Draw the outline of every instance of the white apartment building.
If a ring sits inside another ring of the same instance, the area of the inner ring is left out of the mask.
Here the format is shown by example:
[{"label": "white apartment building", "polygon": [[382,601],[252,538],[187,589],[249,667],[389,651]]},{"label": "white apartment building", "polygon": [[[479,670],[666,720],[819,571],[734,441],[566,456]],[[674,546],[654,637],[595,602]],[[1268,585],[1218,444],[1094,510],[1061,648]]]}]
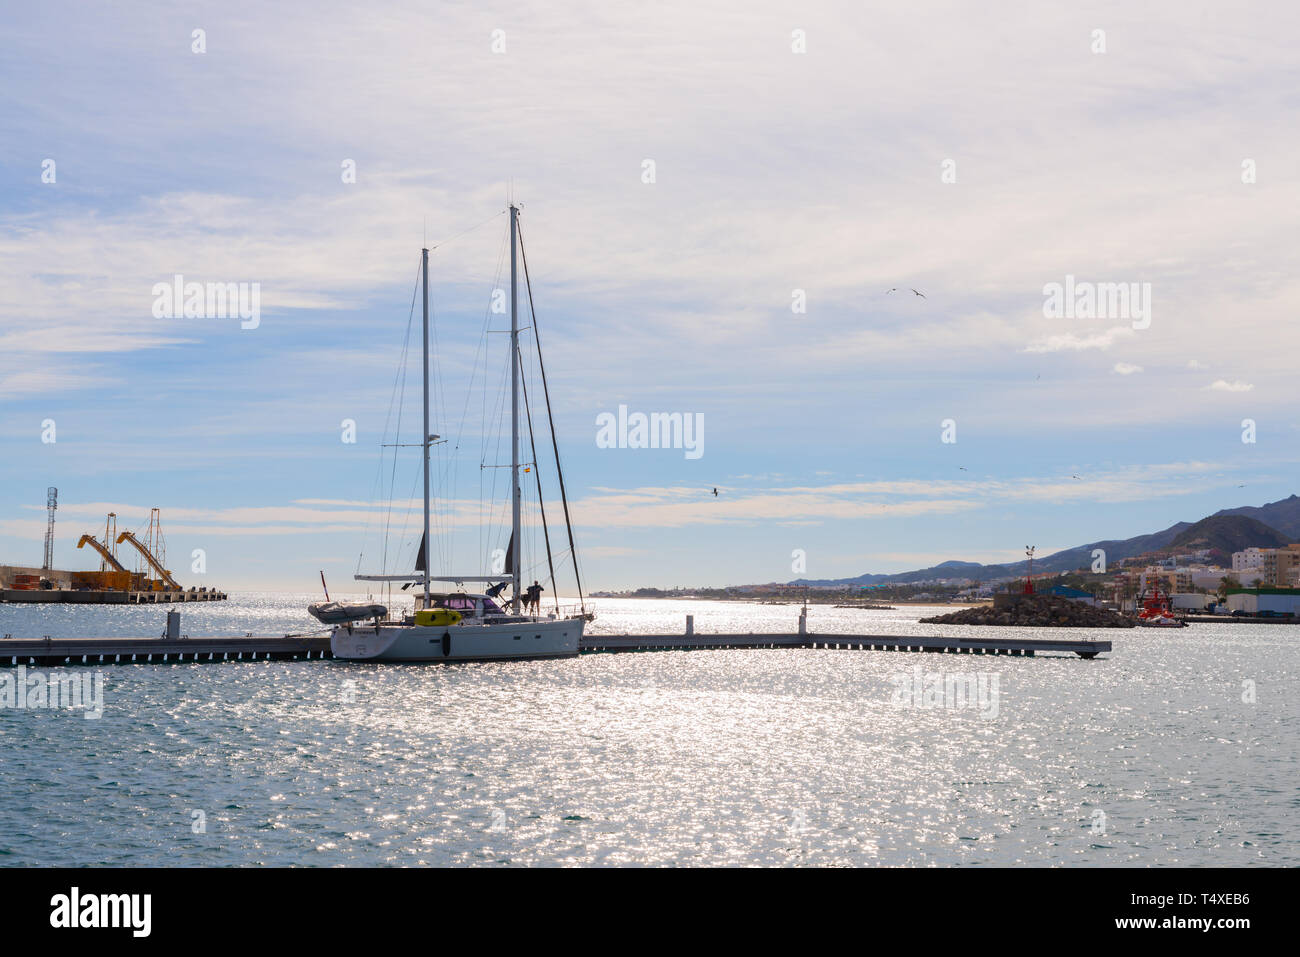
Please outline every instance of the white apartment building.
[{"label": "white apartment building", "polygon": [[1250,547],[1242,551],[1233,553],[1232,560],[1232,568],[1234,573],[1238,573],[1261,570],[1264,563],[1263,549],[1256,547]]},{"label": "white apartment building", "polygon": [[1212,591],[1217,590],[1222,579],[1232,573],[1227,569],[1211,567],[1200,569],[1194,568],[1190,570],[1191,584],[1196,588],[1202,588]]}]

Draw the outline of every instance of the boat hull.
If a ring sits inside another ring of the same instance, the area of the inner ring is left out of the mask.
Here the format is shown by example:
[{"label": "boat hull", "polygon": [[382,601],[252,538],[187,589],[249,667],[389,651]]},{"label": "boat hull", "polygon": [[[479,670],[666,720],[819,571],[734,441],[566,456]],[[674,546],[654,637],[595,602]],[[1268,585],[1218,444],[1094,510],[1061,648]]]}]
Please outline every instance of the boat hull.
[{"label": "boat hull", "polygon": [[585,622],[580,618],[522,620],[492,623],[464,623],[448,626],[407,625],[388,622],[336,627],[331,636],[331,651],[335,658],[356,661],[409,662],[457,662],[538,659],[576,657]]}]

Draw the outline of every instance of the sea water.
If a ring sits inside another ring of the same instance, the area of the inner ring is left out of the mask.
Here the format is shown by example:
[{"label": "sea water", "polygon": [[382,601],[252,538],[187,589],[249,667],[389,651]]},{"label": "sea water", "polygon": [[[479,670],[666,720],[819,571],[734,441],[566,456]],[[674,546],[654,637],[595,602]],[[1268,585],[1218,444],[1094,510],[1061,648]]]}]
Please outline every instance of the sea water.
[{"label": "sea water", "polygon": [[[1106,638],[1115,650],[1089,662],[1072,655],[1025,658],[809,649],[682,651],[587,655],[565,661],[399,666],[320,661],[103,666],[103,715],[90,721],[79,709],[0,709],[0,863],[14,865],[1229,865],[1297,866],[1300,817],[1297,684],[1300,626],[1220,623],[1170,630],[983,629],[917,624],[934,607],[873,611],[812,606],[808,629],[819,633],[922,634]],[[182,611],[182,631],[191,636],[300,633],[320,628],[304,611],[311,595],[234,594],[229,602],[178,606],[0,606],[0,633],[18,637],[161,635],[168,607]],[[795,631],[797,605],[603,599],[591,631],[680,634],[690,613],[698,632]]]}]

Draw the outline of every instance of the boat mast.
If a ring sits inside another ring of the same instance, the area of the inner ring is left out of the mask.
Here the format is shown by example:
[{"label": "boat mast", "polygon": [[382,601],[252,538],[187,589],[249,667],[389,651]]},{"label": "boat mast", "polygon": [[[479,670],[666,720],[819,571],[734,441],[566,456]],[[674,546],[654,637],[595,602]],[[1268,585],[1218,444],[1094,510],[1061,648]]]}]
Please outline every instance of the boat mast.
[{"label": "boat mast", "polygon": [[423,248],[422,254],[423,342],[423,433],[422,442],[423,450],[424,494],[423,527],[424,559],[423,580],[424,608],[430,607],[430,555],[431,551],[430,534],[430,448],[431,441],[429,415],[429,310],[428,287],[428,248]]},{"label": "boat mast", "polygon": [[517,208],[512,202],[510,206],[511,244],[511,335],[510,340],[512,377],[511,400],[512,450],[511,484],[512,490],[512,549],[510,574],[512,582],[512,614],[520,614],[520,576],[522,543],[520,535],[521,509],[519,474],[519,435],[518,412],[519,374],[516,249],[517,245]]}]

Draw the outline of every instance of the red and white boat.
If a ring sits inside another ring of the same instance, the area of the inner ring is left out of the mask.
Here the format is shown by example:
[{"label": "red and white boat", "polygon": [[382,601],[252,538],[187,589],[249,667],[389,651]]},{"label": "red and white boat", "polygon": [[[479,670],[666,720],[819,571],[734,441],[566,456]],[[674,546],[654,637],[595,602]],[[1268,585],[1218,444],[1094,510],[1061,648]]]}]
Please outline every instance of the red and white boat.
[{"label": "red and white boat", "polygon": [[1153,579],[1146,595],[1143,599],[1143,606],[1137,616],[1137,625],[1143,627],[1179,628],[1188,626],[1186,622],[1179,619],[1175,616],[1167,595],[1162,592],[1157,581]]}]

